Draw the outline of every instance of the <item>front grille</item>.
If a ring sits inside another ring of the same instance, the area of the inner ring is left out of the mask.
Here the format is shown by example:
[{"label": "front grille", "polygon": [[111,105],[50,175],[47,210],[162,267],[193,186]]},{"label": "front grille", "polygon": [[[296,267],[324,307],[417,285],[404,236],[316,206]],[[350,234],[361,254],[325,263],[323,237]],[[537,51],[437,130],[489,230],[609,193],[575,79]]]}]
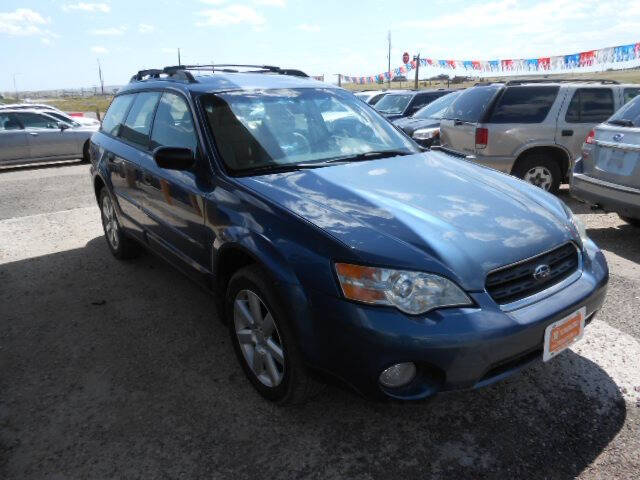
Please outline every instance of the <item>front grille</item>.
[{"label": "front grille", "polygon": [[[493,299],[499,304],[504,304],[513,302],[529,296],[548,288],[568,277],[579,268],[579,254],[573,243],[568,243],[551,251],[516,264],[502,268],[488,274],[486,282],[486,289]],[[539,279],[534,278],[534,274],[537,268],[545,265],[549,267],[547,276]]]}]

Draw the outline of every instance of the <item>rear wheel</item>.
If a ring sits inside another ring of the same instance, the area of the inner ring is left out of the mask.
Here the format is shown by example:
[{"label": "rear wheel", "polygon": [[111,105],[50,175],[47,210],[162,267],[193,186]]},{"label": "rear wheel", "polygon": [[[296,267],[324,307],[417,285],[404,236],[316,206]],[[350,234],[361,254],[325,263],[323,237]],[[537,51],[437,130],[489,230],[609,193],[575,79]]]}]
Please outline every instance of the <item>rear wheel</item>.
[{"label": "rear wheel", "polygon": [[523,180],[544,190],[556,194],[559,190],[562,175],[559,165],[554,159],[539,153],[533,153],[520,158],[514,167],[512,173]]},{"label": "rear wheel", "polygon": [[103,227],[108,246],[114,256],[119,259],[123,260],[137,257],[141,251],[141,247],[137,242],[126,236],[119,223],[117,217],[113,200],[107,189],[103,187],[100,192],[100,208]]},{"label": "rear wheel", "polygon": [[639,227],[640,229],[640,219],[630,217],[619,215],[620,218],[627,223],[635,227]]},{"label": "rear wheel", "polygon": [[261,395],[269,400],[283,404],[302,404],[319,391],[319,384],[309,376],[305,366],[294,335],[283,307],[272,284],[266,280],[266,275],[259,266],[253,265],[243,268],[233,275],[229,283],[226,296],[226,311],[232,343],[237,357],[247,377],[254,387]]}]

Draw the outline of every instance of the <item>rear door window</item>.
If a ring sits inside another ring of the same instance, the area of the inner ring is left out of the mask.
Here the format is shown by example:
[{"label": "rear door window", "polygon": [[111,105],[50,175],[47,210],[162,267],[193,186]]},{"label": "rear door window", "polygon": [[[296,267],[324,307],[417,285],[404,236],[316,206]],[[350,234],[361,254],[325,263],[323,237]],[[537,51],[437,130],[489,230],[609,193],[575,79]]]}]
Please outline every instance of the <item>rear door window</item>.
[{"label": "rear door window", "polygon": [[160,97],[161,93],[151,91],[137,94],[130,109],[126,120],[120,129],[119,136],[123,139],[143,147],[149,147],[149,135],[156,106]]},{"label": "rear door window", "polygon": [[448,119],[456,119],[461,121],[474,123],[479,122],[484,115],[487,108],[499,90],[500,86],[495,86],[479,86],[473,87],[461,93],[448,110],[444,117]]},{"label": "rear door window", "polygon": [[128,94],[126,95],[121,95],[114,98],[105,115],[102,123],[101,130],[106,133],[112,135],[117,136],[120,126],[123,122],[132,100],[135,95]]},{"label": "rear door window", "polygon": [[559,86],[538,86],[534,87],[526,86],[516,86],[506,88],[494,109],[489,120],[492,123],[540,123],[546,118],[557,96],[559,90]]},{"label": "rear door window", "polygon": [[623,92],[623,104],[625,104],[640,94],[640,88],[625,88]]},{"label": "rear door window", "polygon": [[565,118],[566,122],[571,123],[600,123],[608,119],[614,112],[614,103],[612,90],[607,88],[581,88],[576,90],[568,108]]}]

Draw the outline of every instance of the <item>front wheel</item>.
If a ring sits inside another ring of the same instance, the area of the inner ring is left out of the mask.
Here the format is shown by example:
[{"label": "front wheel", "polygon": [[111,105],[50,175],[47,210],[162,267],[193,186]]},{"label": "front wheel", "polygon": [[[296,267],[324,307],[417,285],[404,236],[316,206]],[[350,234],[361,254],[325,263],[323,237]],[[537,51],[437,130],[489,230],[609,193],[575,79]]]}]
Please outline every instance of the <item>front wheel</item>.
[{"label": "front wheel", "polygon": [[549,192],[556,194],[559,190],[561,179],[561,171],[557,161],[542,154],[528,154],[519,160],[511,173],[527,182]]},{"label": "front wheel", "polygon": [[266,275],[258,266],[252,265],[239,270],[230,280],[226,295],[226,311],[232,343],[238,360],[241,364],[245,374],[256,390],[266,399],[283,404],[296,404],[303,403],[319,390],[319,384],[309,376],[305,366],[294,335],[283,307],[272,284],[266,280]]}]

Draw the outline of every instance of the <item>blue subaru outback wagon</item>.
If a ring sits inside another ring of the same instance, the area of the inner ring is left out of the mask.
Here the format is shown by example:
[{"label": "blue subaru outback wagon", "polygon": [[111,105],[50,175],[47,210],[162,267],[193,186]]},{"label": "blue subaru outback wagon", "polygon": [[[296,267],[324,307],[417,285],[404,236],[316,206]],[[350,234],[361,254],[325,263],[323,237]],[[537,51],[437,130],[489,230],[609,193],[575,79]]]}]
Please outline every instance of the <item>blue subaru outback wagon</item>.
[{"label": "blue subaru outback wagon", "polygon": [[301,402],[312,393],[317,371],[335,376],[367,396],[417,400],[440,391],[484,386],[505,377],[536,360],[549,360],[580,338],[590,319],[604,302],[609,270],[602,254],[570,211],[558,198],[519,180],[440,151],[424,151],[370,107],[342,89],[312,80],[301,72],[270,67],[214,66],[180,66],[139,72],[115,97],[90,147],[92,177],[109,248],[117,259],[132,258],[143,245],[216,293],[238,359],[251,383],[265,398],[283,403]]}]

